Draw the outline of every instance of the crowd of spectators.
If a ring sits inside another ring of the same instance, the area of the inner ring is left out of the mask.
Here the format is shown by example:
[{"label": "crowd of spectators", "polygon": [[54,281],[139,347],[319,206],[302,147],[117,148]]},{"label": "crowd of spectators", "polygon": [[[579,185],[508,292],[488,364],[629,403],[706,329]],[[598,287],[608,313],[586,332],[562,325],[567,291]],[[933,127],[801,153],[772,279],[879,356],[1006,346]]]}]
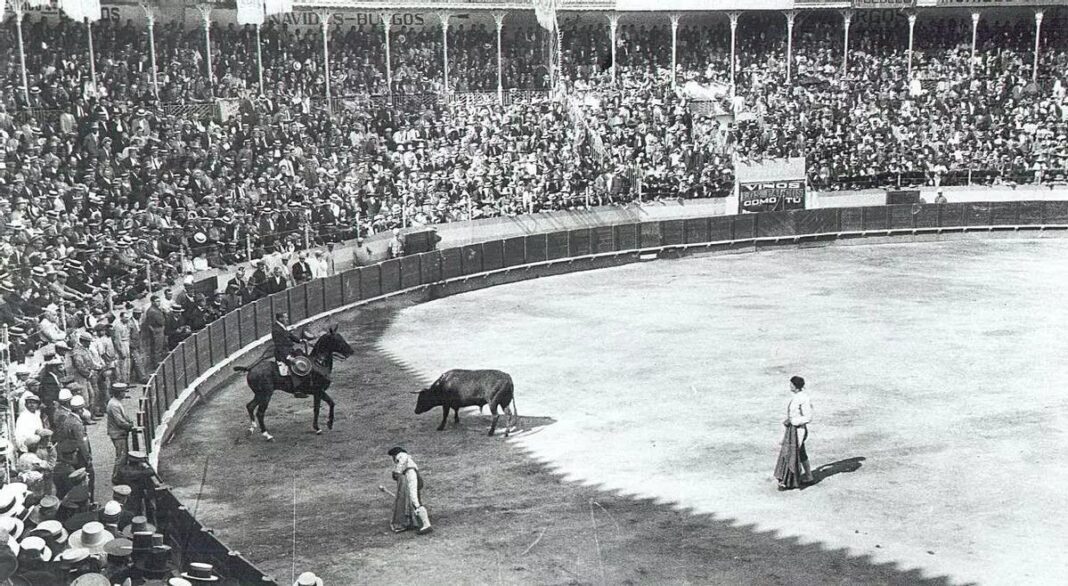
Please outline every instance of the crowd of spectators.
[{"label": "crowd of spectators", "polygon": [[[148,288],[196,269],[222,266],[403,226],[665,197],[725,196],[733,184],[732,158],[806,156],[812,188],[834,189],[959,180],[962,168],[973,182],[1042,180],[1044,172],[1065,168],[1064,86],[1056,75],[1067,61],[1054,13],[1048,18],[1040,84],[1030,83],[1032,23],[981,21],[976,72],[972,76],[967,15],[920,20],[910,82],[902,18],[892,21],[861,20],[855,24],[848,70],[842,73],[842,25],[836,13],[801,13],[795,33],[792,80],[786,80],[785,21],[779,14],[745,14],[738,25],[736,98],[724,97],[718,109],[695,110],[670,85],[671,26],[622,22],[617,35],[617,84],[612,86],[608,22],[564,21],[562,62],[571,97],[565,100],[457,100],[447,107],[439,99],[402,101],[401,96],[442,94],[441,28],[391,27],[392,88],[386,87],[384,34],[381,26],[337,27],[330,38],[332,89],[341,99],[325,109],[321,30],[268,23],[261,31],[265,92],[258,96],[254,28],[216,25],[211,30],[213,83],[207,80],[203,30],[164,22],[155,29],[160,100],[154,96],[146,30],[131,23],[103,21],[94,27],[97,84],[91,83],[83,27],[67,20],[27,22],[24,32],[33,117],[24,103],[13,23],[6,21],[0,64],[0,135],[5,147],[0,189],[0,278],[3,318],[31,346],[45,343],[34,324],[46,306],[58,305],[70,323],[144,295]],[[730,80],[729,25],[724,18],[679,26],[678,80],[724,88]],[[492,91],[496,85],[496,29],[454,19],[449,29],[451,91]],[[502,40],[504,85],[533,90],[546,87],[546,33],[534,24],[506,21]],[[226,116],[202,107],[159,107],[163,104],[201,103],[217,97],[229,100]],[[343,97],[388,94],[390,88],[399,99],[393,105]]]}]

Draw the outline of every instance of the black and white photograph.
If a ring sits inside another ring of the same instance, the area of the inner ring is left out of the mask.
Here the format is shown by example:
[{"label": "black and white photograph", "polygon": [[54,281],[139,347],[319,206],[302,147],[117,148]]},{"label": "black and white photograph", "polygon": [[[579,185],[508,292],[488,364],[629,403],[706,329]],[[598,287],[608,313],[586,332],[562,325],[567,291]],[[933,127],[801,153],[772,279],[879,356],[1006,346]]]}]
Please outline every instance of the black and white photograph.
[{"label": "black and white photograph", "polygon": [[1068,282],[1068,0],[0,0],[0,586],[711,585],[1052,586],[1068,582],[1068,308],[1061,304]]}]

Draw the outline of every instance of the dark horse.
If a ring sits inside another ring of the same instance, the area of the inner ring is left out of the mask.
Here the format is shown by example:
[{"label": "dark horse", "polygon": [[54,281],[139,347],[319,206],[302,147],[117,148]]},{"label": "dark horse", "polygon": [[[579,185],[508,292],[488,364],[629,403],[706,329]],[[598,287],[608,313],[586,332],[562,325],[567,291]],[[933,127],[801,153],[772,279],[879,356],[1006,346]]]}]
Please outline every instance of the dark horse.
[{"label": "dark horse", "polygon": [[264,416],[274,391],[278,390],[301,398],[308,395],[313,396],[313,428],[317,434],[322,433],[318,425],[321,401],[325,401],[330,408],[327,423],[328,430],[333,428],[335,402],[326,391],[331,383],[331,374],[335,354],[342,359],[350,357],[355,352],[337,331],[337,326],[333,326],[317,340],[309,356],[312,363],[311,373],[301,378],[283,377],[278,374],[278,367],[272,355],[262,358],[250,367],[234,367],[235,371],[248,373],[246,377],[247,384],[254,393],[254,397],[246,406],[250,421],[249,433],[255,432],[257,420],[261,432],[266,441],[274,440],[264,424]]}]

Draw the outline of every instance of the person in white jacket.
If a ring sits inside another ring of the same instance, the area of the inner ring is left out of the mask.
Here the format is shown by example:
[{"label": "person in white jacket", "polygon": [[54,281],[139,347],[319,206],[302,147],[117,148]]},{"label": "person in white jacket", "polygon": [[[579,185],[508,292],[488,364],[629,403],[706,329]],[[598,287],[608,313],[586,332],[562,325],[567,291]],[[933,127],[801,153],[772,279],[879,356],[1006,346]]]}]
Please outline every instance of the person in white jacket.
[{"label": "person in white jacket", "polygon": [[35,440],[38,438],[38,432],[44,429],[40,411],[40,398],[36,395],[32,393],[27,393],[22,397],[25,407],[20,413],[16,421],[14,434],[16,447],[20,453],[27,451],[26,441],[32,438]]}]

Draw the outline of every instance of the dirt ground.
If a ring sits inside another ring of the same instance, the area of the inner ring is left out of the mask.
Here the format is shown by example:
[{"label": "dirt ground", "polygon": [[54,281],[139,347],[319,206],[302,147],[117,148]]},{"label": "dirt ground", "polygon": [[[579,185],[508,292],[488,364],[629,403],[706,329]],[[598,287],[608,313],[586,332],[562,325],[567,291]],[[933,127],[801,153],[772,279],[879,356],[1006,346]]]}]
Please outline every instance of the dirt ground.
[{"label": "dirt ground", "polygon": [[[1063,468],[1049,448],[1066,440],[1061,362],[1068,311],[1055,305],[1068,267],[1068,241],[865,246],[659,262],[503,286],[423,304],[402,300],[348,313],[336,320],[358,353],[339,368],[332,391],[339,408],[334,431],[311,435],[311,401],[277,395],[267,416],[275,443],[245,434],[243,380],[226,388],[196,410],[161,457],[162,475],[217,534],[286,584],[294,573],[312,568],[330,584],[430,583],[457,584],[921,584],[1018,581],[1040,584],[1064,571],[1067,527],[1047,513],[1066,509]],[[413,392],[450,367],[497,367],[513,373],[524,432],[512,440],[485,437],[489,415],[464,412],[459,427],[435,432],[441,411],[415,416]],[[787,396],[783,380],[796,372],[811,380],[817,415],[811,447],[820,483],[803,491],[777,493],[771,475]],[[404,444],[422,468],[435,534],[392,534],[387,527],[391,502],[376,486],[393,487],[386,449]]]}]

